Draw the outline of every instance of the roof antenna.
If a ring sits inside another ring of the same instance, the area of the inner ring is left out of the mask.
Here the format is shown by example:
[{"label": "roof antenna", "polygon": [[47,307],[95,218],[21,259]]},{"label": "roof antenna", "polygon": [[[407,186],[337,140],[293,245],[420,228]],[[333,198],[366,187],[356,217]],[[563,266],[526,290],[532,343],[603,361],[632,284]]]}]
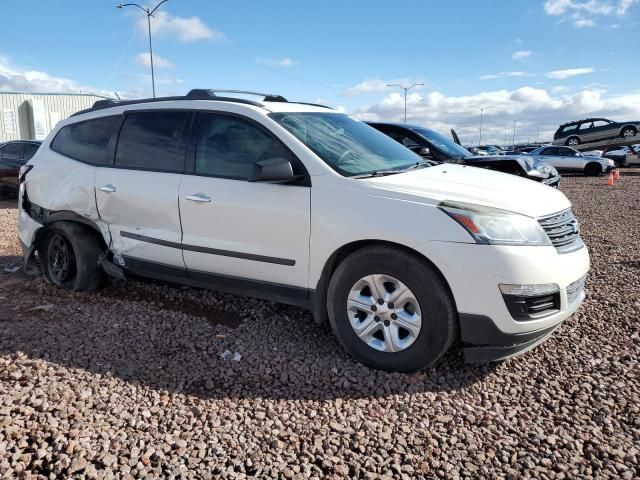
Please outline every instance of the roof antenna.
[{"label": "roof antenna", "polygon": [[112,92],[114,93],[118,100],[122,100],[121,99],[117,92],[116,91]]}]

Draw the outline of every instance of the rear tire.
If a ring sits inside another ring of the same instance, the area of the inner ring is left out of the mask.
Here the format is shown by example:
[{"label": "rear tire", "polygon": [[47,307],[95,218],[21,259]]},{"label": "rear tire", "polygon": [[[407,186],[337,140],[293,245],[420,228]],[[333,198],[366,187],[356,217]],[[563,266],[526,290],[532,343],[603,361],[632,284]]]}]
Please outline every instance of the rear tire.
[{"label": "rear tire", "polygon": [[601,174],[602,172],[602,168],[600,164],[598,163],[593,162],[586,165],[584,169],[584,174],[587,176],[597,176]]},{"label": "rear tire", "polygon": [[[431,265],[419,257],[396,247],[382,246],[371,246],[353,253],[338,266],[331,279],[327,295],[327,308],[331,325],[338,339],[348,353],[365,365],[382,370],[406,372],[418,370],[431,365],[441,358],[454,342],[457,330],[457,315],[453,300],[444,281]],[[356,312],[348,306],[348,301],[357,297],[359,301],[366,298],[363,309]],[[383,287],[368,290],[366,279],[381,278]],[[369,341],[364,338],[363,329],[376,333],[369,334]],[[403,296],[400,291],[409,292]],[[399,303],[394,305],[396,299]]]},{"label": "rear tire", "polygon": [[105,280],[105,274],[99,263],[102,250],[101,244],[96,234],[83,225],[71,222],[57,222],[48,229],[38,248],[46,281],[60,288],[76,291],[89,291],[94,290],[102,286]]},{"label": "rear tire", "polygon": [[566,140],[565,145],[573,147],[579,145],[581,142],[579,138],[580,137],[572,136]]},{"label": "rear tire", "polygon": [[636,128],[632,127],[625,127],[621,132],[620,137],[625,138],[633,137],[635,136],[637,132]]}]

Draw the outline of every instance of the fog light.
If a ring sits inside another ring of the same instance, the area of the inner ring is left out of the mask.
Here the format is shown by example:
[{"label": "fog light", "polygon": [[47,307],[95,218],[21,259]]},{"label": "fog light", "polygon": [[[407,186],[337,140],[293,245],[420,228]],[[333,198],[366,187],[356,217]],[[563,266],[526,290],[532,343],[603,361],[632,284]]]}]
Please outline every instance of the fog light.
[{"label": "fog light", "polygon": [[551,294],[555,293],[559,291],[559,286],[553,282],[549,284],[499,284],[500,291],[505,295],[519,296],[526,297],[530,297]]}]

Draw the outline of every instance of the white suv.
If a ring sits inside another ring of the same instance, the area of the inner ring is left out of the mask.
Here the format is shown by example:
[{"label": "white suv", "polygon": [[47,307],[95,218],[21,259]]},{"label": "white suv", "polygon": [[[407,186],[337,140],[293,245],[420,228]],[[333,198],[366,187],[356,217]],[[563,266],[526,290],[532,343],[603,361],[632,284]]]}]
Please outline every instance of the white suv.
[{"label": "white suv", "polygon": [[104,101],[58,124],[20,175],[19,235],[28,265],[36,252],[48,282],[70,290],[95,290],[109,276],[139,275],[199,287],[211,288],[308,307],[319,322],[328,321],[347,352],[368,366],[407,372],[433,364],[460,338],[468,362],[499,360],[527,350],[544,341],[582,303],[589,258],[567,198],[558,190],[507,174],[454,164],[433,165],[366,124],[322,106],[290,102],[272,94],[260,102],[219,96],[208,90],[192,90],[187,96],[122,102]]}]

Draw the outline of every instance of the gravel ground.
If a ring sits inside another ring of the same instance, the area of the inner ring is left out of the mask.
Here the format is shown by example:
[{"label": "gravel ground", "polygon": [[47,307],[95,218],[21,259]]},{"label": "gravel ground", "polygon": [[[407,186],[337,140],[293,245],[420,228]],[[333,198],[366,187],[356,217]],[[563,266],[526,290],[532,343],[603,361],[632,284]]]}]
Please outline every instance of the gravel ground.
[{"label": "gravel ground", "polygon": [[[640,384],[638,362],[640,347],[640,222],[638,216],[640,177],[624,170],[622,180],[607,188],[602,178],[563,177],[562,190],[571,198],[593,259],[586,302],[544,345],[521,357],[490,366],[464,366],[459,353],[452,352],[434,369],[411,375],[377,372],[359,365],[343,353],[327,327],[314,325],[308,312],[295,308],[223,294],[130,281],[126,289],[111,287],[95,294],[66,293],[6,268],[20,264],[15,222],[16,211],[10,203],[0,203],[0,477],[42,477],[81,476],[104,478],[210,477],[319,478],[640,478]],[[239,361],[220,357],[226,351],[242,355]]]}]

